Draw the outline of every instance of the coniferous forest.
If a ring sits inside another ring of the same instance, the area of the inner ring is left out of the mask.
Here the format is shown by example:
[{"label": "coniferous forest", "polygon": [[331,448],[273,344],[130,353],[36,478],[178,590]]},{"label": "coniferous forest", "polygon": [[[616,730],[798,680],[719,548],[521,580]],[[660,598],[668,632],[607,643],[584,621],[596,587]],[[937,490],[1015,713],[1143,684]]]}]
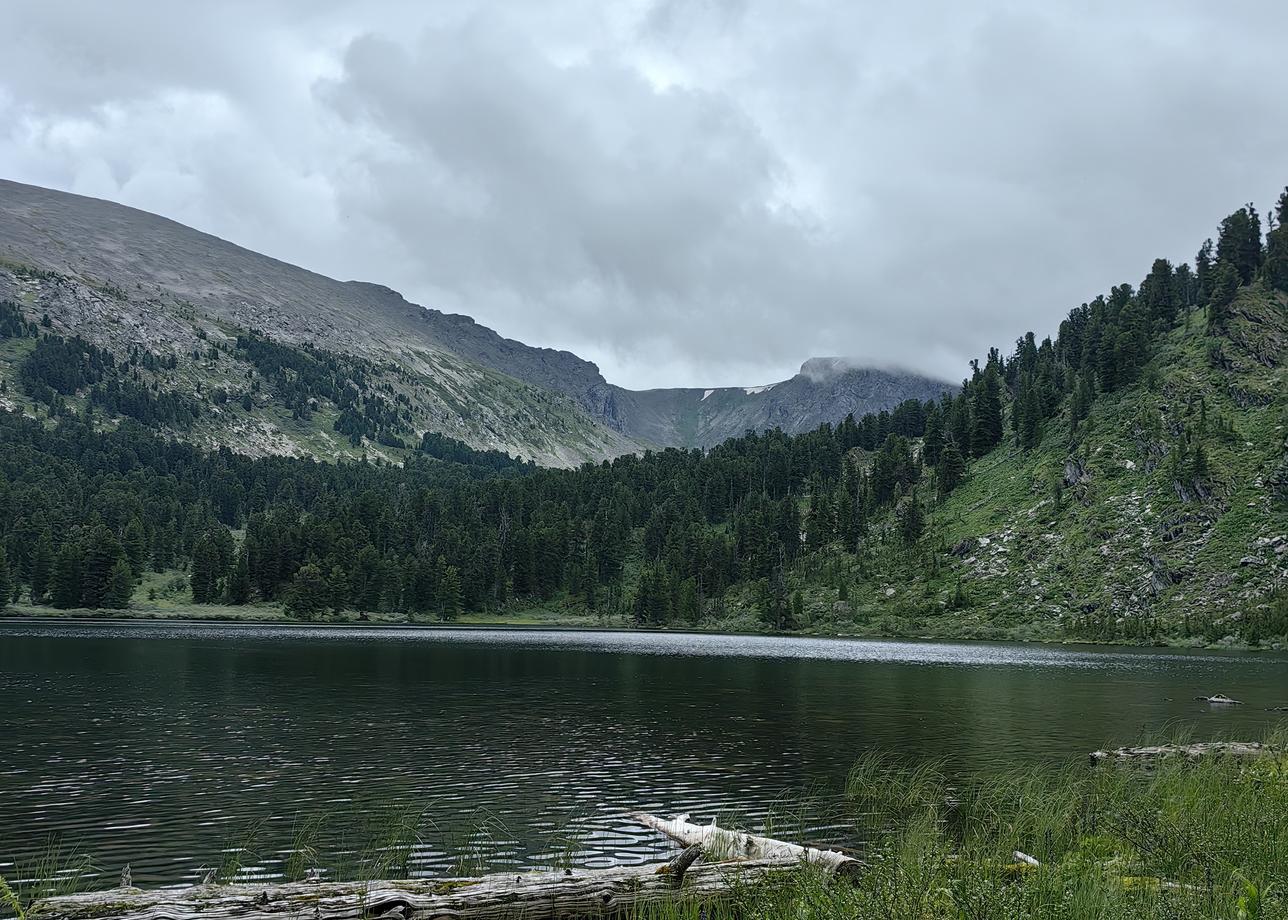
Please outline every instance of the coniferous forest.
[{"label": "coniferous forest", "polygon": [[[695,624],[719,615],[731,593],[754,607],[763,627],[783,630],[804,625],[800,586],[837,558],[861,558],[871,545],[892,547],[937,571],[950,549],[934,531],[935,511],[996,451],[1034,452],[1054,437],[1071,457],[1087,452],[1081,437],[1097,404],[1170,371],[1154,359],[1176,329],[1199,327],[1212,367],[1227,361],[1241,293],[1252,292],[1282,314],[1288,289],[1288,197],[1285,190],[1264,233],[1254,206],[1237,209],[1197,252],[1193,266],[1157,259],[1138,284],[1122,284],[1071,311],[1053,338],[1026,334],[1009,347],[991,349],[954,393],[795,436],[750,432],[708,451],[668,449],[569,470],[543,469],[430,432],[400,465],[373,462],[329,463],[283,458],[250,459],[227,448],[209,452],[171,437],[202,415],[201,401],[147,388],[132,370],[175,360],[136,350],[123,360],[81,339],[58,337],[14,303],[0,304],[0,337],[36,339],[15,384],[47,409],[39,418],[0,413],[0,598],[57,608],[126,609],[146,572],[180,572],[195,604],[279,603],[288,615],[311,620],[339,610],[451,621],[464,613],[555,602],[652,626]],[[323,394],[343,409],[336,426],[352,438],[402,446],[408,435],[396,398],[359,398],[326,354],[246,335],[236,343],[266,376],[298,391],[297,410],[306,413],[310,396]],[[1226,423],[1199,407],[1200,421],[1168,431],[1160,463],[1182,497],[1207,498],[1215,488],[1208,445]],[[1057,508],[1080,478],[1076,474],[1052,493]],[[959,577],[952,604],[969,604],[970,586]],[[1275,618],[1282,601],[1264,625],[1271,635],[1287,630]],[[84,394],[83,410],[68,409],[66,399]]]}]

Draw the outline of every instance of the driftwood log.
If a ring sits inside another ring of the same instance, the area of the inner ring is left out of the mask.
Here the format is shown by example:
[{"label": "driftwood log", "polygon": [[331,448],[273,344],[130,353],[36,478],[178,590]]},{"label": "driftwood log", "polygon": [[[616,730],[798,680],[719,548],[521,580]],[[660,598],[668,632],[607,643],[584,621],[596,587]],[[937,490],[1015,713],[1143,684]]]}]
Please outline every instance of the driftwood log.
[{"label": "driftwood log", "polygon": [[791,863],[808,862],[846,877],[856,876],[865,866],[860,860],[836,851],[811,848],[774,839],[720,828],[714,824],[700,825],[690,823],[686,814],[668,820],[646,814],[634,814],[634,819],[686,846],[698,845],[713,858],[747,859]]},{"label": "driftwood log", "polygon": [[1270,752],[1269,748],[1258,742],[1206,742],[1189,744],[1171,744],[1142,747],[1126,747],[1110,750],[1098,750],[1090,754],[1090,760],[1093,765],[1105,763],[1124,764],[1132,763],[1149,765],[1163,759],[1179,757],[1192,761],[1207,757],[1221,757],[1254,758]]},{"label": "driftwood log", "polygon": [[[146,891],[130,887],[39,900],[26,914],[27,920],[382,920],[549,920],[611,917],[652,907],[689,902],[709,904],[736,897],[740,891],[790,873],[804,859],[838,871],[859,863],[849,857],[765,838],[637,814],[636,819],[687,845],[670,863],[644,866],[497,874],[471,878],[343,883],[310,881],[281,884],[203,884],[187,888]],[[730,854],[721,849],[730,840],[738,843],[738,853]]]}]

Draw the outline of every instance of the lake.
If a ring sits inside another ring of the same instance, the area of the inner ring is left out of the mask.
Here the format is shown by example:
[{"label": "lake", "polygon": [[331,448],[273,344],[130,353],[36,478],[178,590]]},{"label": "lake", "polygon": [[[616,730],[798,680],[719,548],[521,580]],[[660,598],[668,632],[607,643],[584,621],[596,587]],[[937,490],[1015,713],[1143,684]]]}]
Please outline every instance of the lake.
[{"label": "lake", "polygon": [[[1268,708],[1288,705],[1288,659],[1285,655],[966,643],[870,641],[620,632],[204,625],[4,621],[0,627],[0,874],[18,877],[51,841],[85,855],[109,878],[128,862],[138,885],[172,884],[194,879],[239,841],[252,840],[254,875],[274,876],[300,823],[325,811],[359,818],[389,806],[423,806],[430,832],[414,859],[419,873],[446,872],[463,849],[478,849],[490,865],[534,865],[567,846],[575,863],[592,866],[660,859],[667,846],[628,820],[629,811],[690,812],[696,821],[734,814],[752,824],[803,799],[824,801],[839,788],[855,759],[869,751],[944,760],[946,770],[968,772],[1080,757],[1103,745],[1132,743],[1184,728],[1197,737],[1258,737],[1288,716]],[[1193,698],[1219,691],[1246,701],[1242,707],[1212,707]],[[806,822],[812,840],[833,840],[826,817]]]}]

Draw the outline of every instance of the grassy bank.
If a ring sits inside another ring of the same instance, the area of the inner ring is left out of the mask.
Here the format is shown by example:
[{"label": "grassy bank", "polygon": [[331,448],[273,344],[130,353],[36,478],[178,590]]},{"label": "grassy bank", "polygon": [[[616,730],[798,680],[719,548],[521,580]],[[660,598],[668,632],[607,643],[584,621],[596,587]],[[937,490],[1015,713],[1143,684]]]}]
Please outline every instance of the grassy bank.
[{"label": "grassy bank", "polygon": [[[524,602],[485,612],[467,612],[450,621],[391,612],[361,613],[345,609],[306,622],[287,615],[280,604],[258,603],[245,605],[201,604],[178,601],[135,600],[129,608],[119,610],[78,608],[64,609],[26,603],[12,604],[0,610],[0,618],[37,618],[55,620],[125,620],[276,625],[327,625],[515,627],[577,629],[639,629],[630,617],[619,614],[592,613],[577,605],[535,606]],[[953,616],[928,617],[886,614],[864,622],[822,617],[806,623],[789,635],[832,638],[1026,642],[1188,648],[1214,648],[1279,651],[1288,646],[1277,636],[1252,644],[1234,635],[1211,641],[1202,636],[1158,635],[1145,639],[1072,636],[1052,626],[1028,622],[982,624]],[[763,621],[750,610],[732,610],[724,616],[705,618],[692,624],[672,623],[663,628],[648,627],[649,631],[771,635]]]},{"label": "grassy bank", "polygon": [[[855,766],[837,809],[836,823],[862,842],[868,868],[855,883],[828,879],[804,870],[775,885],[740,892],[730,903],[716,906],[676,904],[642,917],[741,920],[852,918],[1044,918],[1228,918],[1232,920],[1288,919],[1288,757],[1274,756],[1251,761],[1215,758],[1194,763],[1165,762],[1156,769],[1089,767],[1083,762],[952,781],[936,768],[873,756]],[[488,844],[497,830],[489,827],[445,839],[428,810],[366,811],[359,822],[336,830],[334,815],[300,816],[280,874],[290,880],[317,872],[329,879],[399,878],[413,873],[416,848],[449,845],[458,855],[458,871],[479,874],[508,864],[491,865]],[[251,838],[226,848],[227,862],[215,870],[217,880],[237,879],[243,865],[259,865]],[[580,845],[574,834],[553,833],[543,867],[566,866]],[[10,908],[23,909],[50,884],[28,884],[10,893]],[[794,835],[790,820],[768,828],[781,837]],[[66,868],[58,875],[57,888],[69,888]],[[1016,858],[1017,850],[1037,860],[1036,867]]]}]

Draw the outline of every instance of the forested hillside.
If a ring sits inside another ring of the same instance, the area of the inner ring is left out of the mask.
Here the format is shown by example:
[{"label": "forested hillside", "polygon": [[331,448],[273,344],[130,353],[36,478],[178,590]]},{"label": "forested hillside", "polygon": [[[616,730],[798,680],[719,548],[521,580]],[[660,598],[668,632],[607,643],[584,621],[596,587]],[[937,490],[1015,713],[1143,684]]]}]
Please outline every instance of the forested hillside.
[{"label": "forested hillside", "polygon": [[[1251,205],[1231,214],[1189,267],[1157,259],[1139,285],[1123,284],[1071,311],[1054,339],[1024,335],[1011,348],[991,350],[955,393],[791,437],[775,432],[732,439],[708,451],[670,449],[567,470],[540,469],[433,434],[410,445],[405,465],[213,454],[159,435],[146,424],[155,417],[181,424],[197,409],[141,384],[154,369],[143,352],[122,364],[80,339],[56,334],[16,304],[0,307],[0,347],[22,352],[18,386],[41,411],[0,413],[0,526],[5,536],[0,588],[20,608],[156,608],[166,598],[308,618],[341,615],[445,619],[538,606],[642,625],[716,625],[825,632],[1062,637],[1113,640],[1270,641],[1288,632],[1283,586],[1288,568],[1288,379],[1288,196],[1284,192],[1265,235]],[[345,388],[365,372],[318,351],[281,354],[270,341],[245,335],[229,347],[278,390],[321,394],[342,409],[335,427],[347,435],[406,438],[397,391],[351,397]],[[100,423],[105,408],[125,417],[118,426]]]}]

